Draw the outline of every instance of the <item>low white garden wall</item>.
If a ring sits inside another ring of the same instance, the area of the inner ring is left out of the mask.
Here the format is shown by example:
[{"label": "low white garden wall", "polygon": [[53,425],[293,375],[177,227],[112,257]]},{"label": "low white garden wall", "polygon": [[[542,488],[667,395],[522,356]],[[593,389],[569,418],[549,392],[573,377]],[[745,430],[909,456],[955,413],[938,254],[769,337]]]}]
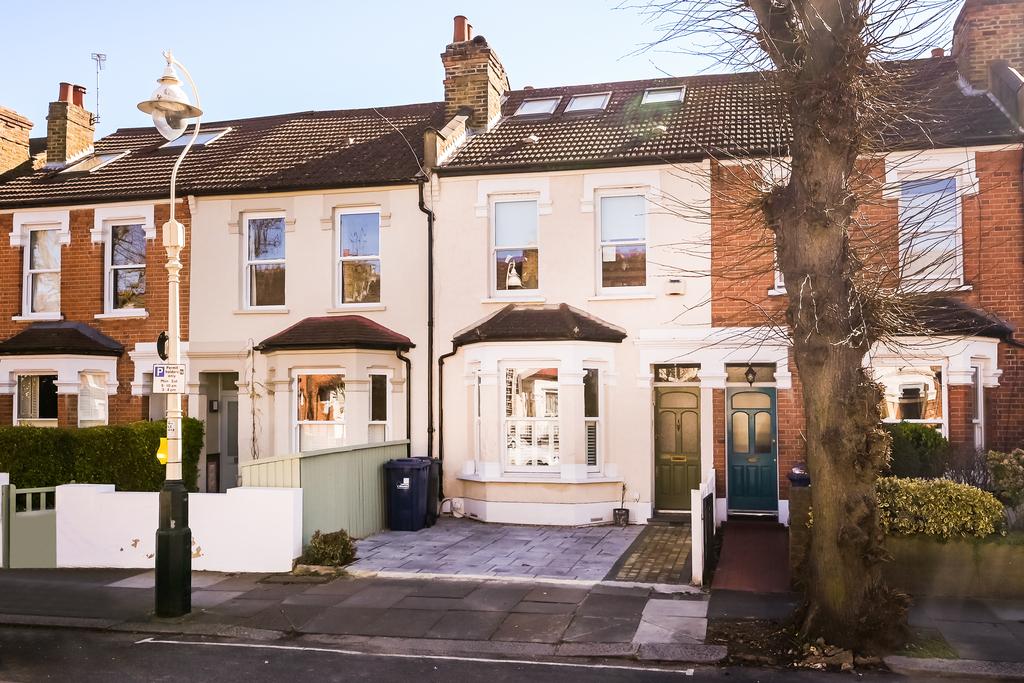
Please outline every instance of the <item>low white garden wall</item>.
[{"label": "low white garden wall", "polygon": [[[302,553],[302,490],[295,488],[242,488],[229,489],[225,494],[189,493],[189,520],[193,541],[192,569],[231,572],[286,572],[291,570],[293,559]],[[158,523],[158,493],[115,492],[114,485],[68,484],[56,488],[56,559],[58,567],[97,567],[150,568],[154,566],[155,534]]]}]

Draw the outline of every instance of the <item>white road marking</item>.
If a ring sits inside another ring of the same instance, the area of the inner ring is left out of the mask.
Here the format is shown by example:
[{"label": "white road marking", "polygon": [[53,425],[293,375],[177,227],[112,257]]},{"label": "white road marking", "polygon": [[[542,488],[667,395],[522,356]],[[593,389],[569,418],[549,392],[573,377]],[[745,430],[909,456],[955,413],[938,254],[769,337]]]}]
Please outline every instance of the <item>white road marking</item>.
[{"label": "white road marking", "polygon": [[502,664],[514,664],[571,668],[622,670],[652,672],[690,676],[694,676],[694,669],[677,670],[652,667],[600,664],[589,664],[475,657],[465,657],[450,655],[417,654],[405,653],[377,653],[322,647],[296,646],[244,643],[168,640],[149,637],[138,641],[134,644],[160,644],[194,646],[228,647],[326,653],[384,658],[419,659]]}]

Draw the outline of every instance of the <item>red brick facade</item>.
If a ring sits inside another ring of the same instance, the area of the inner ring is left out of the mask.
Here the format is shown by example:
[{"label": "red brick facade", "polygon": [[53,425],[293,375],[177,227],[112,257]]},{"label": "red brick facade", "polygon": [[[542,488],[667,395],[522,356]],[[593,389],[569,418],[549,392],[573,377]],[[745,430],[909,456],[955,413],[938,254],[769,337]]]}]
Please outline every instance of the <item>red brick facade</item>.
[{"label": "red brick facade", "polygon": [[[964,277],[971,290],[955,294],[969,303],[998,316],[1019,330],[1024,329],[1024,175],[1024,152],[1017,150],[976,152],[978,193],[962,197],[962,228],[964,244]],[[784,324],[785,297],[768,295],[774,285],[772,233],[761,224],[748,219],[751,198],[749,171],[735,166],[716,166],[712,176],[712,324],[717,327]],[[1009,449],[1024,444],[1024,347],[1000,341],[999,350],[1000,387],[985,389],[985,439],[988,448]],[[778,433],[781,499],[788,498],[788,482],[784,476],[792,465],[804,457],[802,401],[798,374],[792,363],[793,389],[778,391]],[[879,196],[863,209],[867,223],[878,226],[869,237],[874,243],[884,245],[870,256],[895,275],[894,265],[898,263],[898,199],[883,199]],[[974,426],[971,416],[971,386],[950,384],[947,415],[950,439],[954,446],[974,448]],[[719,495],[725,494],[725,393],[716,389],[714,425],[715,441],[714,459],[719,481]],[[884,169],[881,162],[863,169],[867,178],[881,187]]]},{"label": "red brick facade", "polygon": [[[104,312],[105,281],[105,244],[93,244],[90,233],[94,226],[94,209],[70,209],[70,244],[61,247],[61,313],[64,320],[85,323],[122,344],[126,352],[117,361],[117,393],[108,399],[109,423],[114,424],[148,419],[148,398],[130,394],[135,370],[128,354],[139,342],[155,342],[159,332],[167,328],[167,289],[166,254],[160,239],[160,227],[168,218],[167,202],[155,206],[156,239],[148,241],[146,252],[146,318],[96,319],[96,315]],[[22,314],[23,263],[24,248],[15,248],[0,244],[0,339],[8,339],[31,323],[11,319]],[[188,245],[182,252],[181,294],[182,338],[188,339],[190,262]],[[58,402],[58,424],[63,426],[77,425],[77,396],[61,396]],[[0,394],[0,424],[13,424],[13,396]],[[186,226],[186,245],[190,243],[190,219],[187,203],[178,204],[176,218]],[[13,213],[0,214],[0,236],[5,242],[13,227]]]}]

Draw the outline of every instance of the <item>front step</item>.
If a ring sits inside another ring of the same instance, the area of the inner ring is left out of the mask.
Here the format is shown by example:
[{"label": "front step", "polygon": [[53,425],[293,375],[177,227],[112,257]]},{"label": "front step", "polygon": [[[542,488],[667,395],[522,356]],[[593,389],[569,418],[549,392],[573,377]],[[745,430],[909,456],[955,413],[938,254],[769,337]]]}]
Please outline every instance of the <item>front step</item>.
[{"label": "front step", "polygon": [[648,519],[647,524],[657,526],[689,526],[691,521],[690,514],[683,512],[675,512],[659,511],[655,510],[651,517]]}]

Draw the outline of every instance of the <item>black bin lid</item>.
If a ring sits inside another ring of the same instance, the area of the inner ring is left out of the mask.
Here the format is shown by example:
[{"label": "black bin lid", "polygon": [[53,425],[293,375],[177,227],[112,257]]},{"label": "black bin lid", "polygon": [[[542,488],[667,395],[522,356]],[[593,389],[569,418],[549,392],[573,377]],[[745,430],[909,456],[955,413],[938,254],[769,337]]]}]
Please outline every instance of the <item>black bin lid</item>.
[{"label": "black bin lid", "polygon": [[387,462],[383,466],[387,469],[402,469],[415,470],[429,468],[431,460],[426,458],[408,457],[409,458],[394,459]]}]

